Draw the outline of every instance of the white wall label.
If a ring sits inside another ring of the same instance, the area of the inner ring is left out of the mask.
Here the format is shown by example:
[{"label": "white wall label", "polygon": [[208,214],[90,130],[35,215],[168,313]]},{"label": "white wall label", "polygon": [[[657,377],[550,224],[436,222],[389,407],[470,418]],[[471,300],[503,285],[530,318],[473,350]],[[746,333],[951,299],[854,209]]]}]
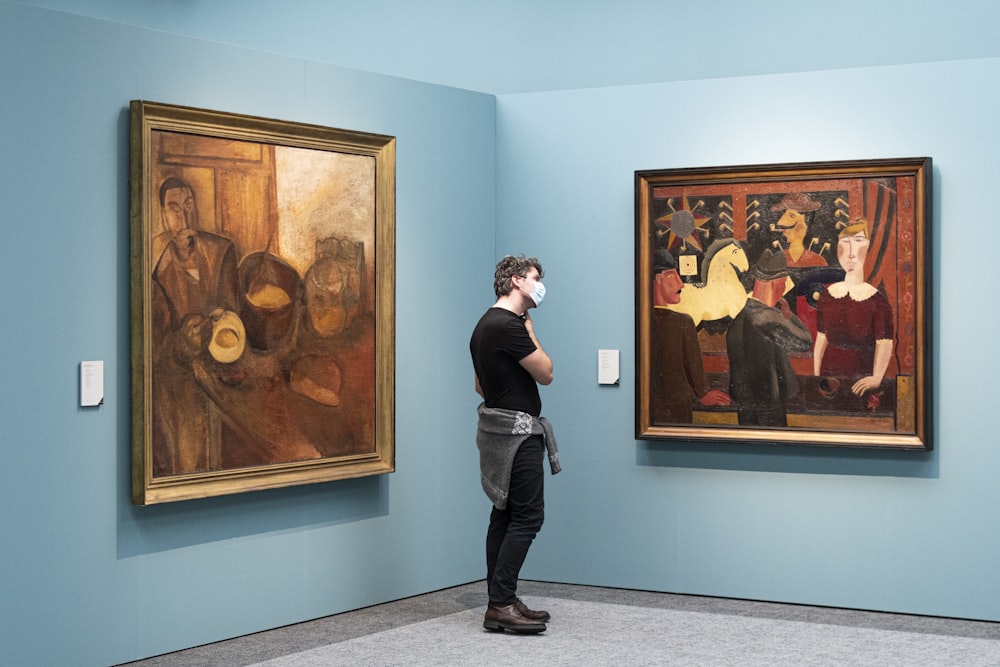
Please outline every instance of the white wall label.
[{"label": "white wall label", "polygon": [[103,361],[82,361],[80,368],[80,387],[81,407],[88,407],[103,405],[104,395],[104,366]]},{"label": "white wall label", "polygon": [[619,350],[615,349],[598,349],[598,380],[599,384],[608,385],[615,385],[619,383]]}]

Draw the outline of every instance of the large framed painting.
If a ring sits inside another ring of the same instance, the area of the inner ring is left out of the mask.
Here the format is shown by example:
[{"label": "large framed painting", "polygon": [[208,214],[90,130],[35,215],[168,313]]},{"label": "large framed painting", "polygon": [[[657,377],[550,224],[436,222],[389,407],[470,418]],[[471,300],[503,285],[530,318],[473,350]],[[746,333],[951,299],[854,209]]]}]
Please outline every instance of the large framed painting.
[{"label": "large framed painting", "polygon": [[394,468],[394,326],[395,142],[394,137],[134,100],[130,110],[132,425],[132,500],[141,505],[392,472]]},{"label": "large framed painting", "polygon": [[932,166],[930,158],[912,158],[636,171],[635,176],[636,218],[636,435],[637,439],[820,445],[918,450],[930,450],[931,388],[928,288]]}]

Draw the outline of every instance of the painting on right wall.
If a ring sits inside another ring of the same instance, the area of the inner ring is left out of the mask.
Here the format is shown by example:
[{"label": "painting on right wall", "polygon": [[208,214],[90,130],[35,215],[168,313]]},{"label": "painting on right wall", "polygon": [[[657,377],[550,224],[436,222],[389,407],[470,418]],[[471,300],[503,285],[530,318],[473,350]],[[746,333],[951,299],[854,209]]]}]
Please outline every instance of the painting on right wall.
[{"label": "painting on right wall", "polygon": [[930,450],[929,277],[931,158],[911,158],[636,171],[635,176],[636,226],[636,439],[817,445]]}]

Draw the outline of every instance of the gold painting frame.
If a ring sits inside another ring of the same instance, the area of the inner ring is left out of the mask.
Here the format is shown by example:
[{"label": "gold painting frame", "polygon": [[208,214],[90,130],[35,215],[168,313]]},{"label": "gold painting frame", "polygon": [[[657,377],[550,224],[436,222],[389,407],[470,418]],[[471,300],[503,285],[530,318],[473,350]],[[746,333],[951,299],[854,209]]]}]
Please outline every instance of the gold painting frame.
[{"label": "gold painting frame", "polygon": [[636,396],[634,437],[645,440],[811,445],[906,450],[931,450],[930,263],[932,164],[929,157],[635,171]]},{"label": "gold painting frame", "polygon": [[144,505],[389,473],[395,470],[394,413],[395,325],[395,137],[145,101],[130,103],[132,503]]}]

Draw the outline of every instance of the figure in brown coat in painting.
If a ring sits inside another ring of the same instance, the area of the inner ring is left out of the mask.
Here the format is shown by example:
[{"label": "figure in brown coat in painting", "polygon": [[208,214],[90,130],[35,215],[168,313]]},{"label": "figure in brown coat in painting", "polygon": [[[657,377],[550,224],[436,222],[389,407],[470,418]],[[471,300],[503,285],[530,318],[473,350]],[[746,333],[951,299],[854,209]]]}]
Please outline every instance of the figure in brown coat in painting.
[{"label": "figure in brown coat in painting", "polygon": [[654,251],[653,270],[653,307],[651,317],[651,350],[650,417],[653,425],[688,424],[692,422],[694,401],[704,406],[723,406],[731,404],[729,396],[719,389],[710,389],[704,370],[696,328],[691,316],[671,310],[665,306],[679,303],[684,284],[677,270],[676,258],[666,249],[658,249]]},{"label": "figure in brown coat in painting", "polygon": [[207,470],[213,468],[213,447],[218,445],[217,422],[211,414],[211,401],[194,379],[191,363],[209,348],[214,326],[226,312],[231,317],[237,303],[237,252],[231,239],[198,229],[198,212],[195,193],[190,183],[172,176],[161,184],[159,195],[163,231],[153,239],[152,312],[154,381],[152,390],[154,475],[160,476]]}]

